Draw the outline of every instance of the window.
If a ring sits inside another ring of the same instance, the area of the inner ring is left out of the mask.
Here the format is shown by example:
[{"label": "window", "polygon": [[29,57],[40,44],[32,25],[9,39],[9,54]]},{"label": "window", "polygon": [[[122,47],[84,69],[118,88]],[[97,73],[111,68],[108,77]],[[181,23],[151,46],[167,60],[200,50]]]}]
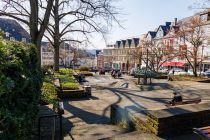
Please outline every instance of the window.
[{"label": "window", "polygon": [[25,42],[26,42],[26,38],[22,38],[22,41]]},{"label": "window", "polygon": [[10,40],[15,40],[15,38],[14,37],[10,37]]},{"label": "window", "polygon": [[6,37],[9,37],[9,33],[7,32],[5,33]]},{"label": "window", "polygon": [[210,20],[210,13],[208,13],[200,15],[200,18],[201,22],[205,22],[209,20]]}]

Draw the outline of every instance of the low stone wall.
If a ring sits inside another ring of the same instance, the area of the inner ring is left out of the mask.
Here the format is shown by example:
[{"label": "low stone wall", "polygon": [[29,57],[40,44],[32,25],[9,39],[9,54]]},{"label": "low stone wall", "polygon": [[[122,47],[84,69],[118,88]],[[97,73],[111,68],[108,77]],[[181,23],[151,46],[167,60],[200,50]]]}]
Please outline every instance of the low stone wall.
[{"label": "low stone wall", "polygon": [[147,123],[149,128],[150,128],[151,132],[157,135],[168,135],[179,134],[183,133],[192,132],[192,128],[197,127],[201,127],[205,126],[210,125],[210,103],[205,103],[207,104],[199,104],[189,105],[178,107],[170,108],[161,110],[153,111],[148,111]]},{"label": "low stone wall", "polygon": [[87,97],[87,96],[83,89],[78,89],[80,90],[61,90],[59,94],[58,93],[58,97],[62,99],[73,98]]},{"label": "low stone wall", "polygon": [[115,105],[111,106],[111,117],[112,123],[120,125],[123,124],[125,128],[140,130],[146,132],[153,133],[160,136],[175,135],[185,133],[192,132],[192,128],[197,127],[203,127],[209,125],[210,125],[210,103],[205,103],[207,104],[198,104],[188,105],[176,107],[153,111],[141,110],[141,109],[134,106],[126,107],[120,107],[119,105]]},{"label": "low stone wall", "polygon": [[112,125],[113,124],[118,125],[124,128],[128,128],[129,127],[127,121],[128,123],[128,118],[127,118],[125,109],[124,108],[117,105],[112,105],[111,108],[110,117]]}]

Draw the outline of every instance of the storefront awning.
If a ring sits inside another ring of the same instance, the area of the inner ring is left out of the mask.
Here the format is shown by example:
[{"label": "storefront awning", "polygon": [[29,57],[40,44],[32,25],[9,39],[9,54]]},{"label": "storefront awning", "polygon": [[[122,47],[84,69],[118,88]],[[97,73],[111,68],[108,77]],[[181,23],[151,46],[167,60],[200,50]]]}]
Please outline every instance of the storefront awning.
[{"label": "storefront awning", "polygon": [[184,67],[184,65],[187,63],[181,62],[165,62],[161,65],[166,67],[171,66]]}]

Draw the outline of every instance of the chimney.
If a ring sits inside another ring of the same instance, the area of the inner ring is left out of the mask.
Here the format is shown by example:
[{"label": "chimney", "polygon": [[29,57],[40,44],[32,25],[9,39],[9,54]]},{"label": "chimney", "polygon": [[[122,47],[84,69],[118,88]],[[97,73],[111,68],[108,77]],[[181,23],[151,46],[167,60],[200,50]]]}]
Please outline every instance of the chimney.
[{"label": "chimney", "polygon": [[175,27],[177,24],[177,18],[175,18],[174,21]]}]

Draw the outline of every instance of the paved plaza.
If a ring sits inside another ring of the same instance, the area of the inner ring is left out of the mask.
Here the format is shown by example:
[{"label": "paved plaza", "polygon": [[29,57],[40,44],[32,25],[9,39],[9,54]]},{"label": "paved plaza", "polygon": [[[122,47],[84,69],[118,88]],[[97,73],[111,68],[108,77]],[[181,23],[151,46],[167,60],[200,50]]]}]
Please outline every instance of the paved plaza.
[{"label": "paved plaza", "polygon": [[[134,106],[140,109],[145,110],[157,110],[166,108],[165,103],[171,100],[173,90],[175,90],[181,93],[185,100],[197,98],[202,98],[202,103],[210,101],[209,95],[210,93],[208,92],[210,88],[208,83],[188,82],[169,82],[166,80],[153,80],[153,84],[150,86],[138,86],[134,83],[134,79],[129,76],[124,76],[120,79],[114,79],[108,75],[103,76],[95,75],[95,76],[87,78],[87,84],[93,85],[92,92],[92,97],[88,98],[80,99],[76,99],[68,101],[64,101],[64,105],[65,111],[64,118],[65,140],[73,139],[77,140],[82,139],[129,139],[139,139],[141,136],[141,139],[161,139],[151,134],[147,134],[139,132],[134,132],[130,133],[124,129],[110,124],[110,106],[113,104],[117,104],[123,106]],[[198,139],[195,135],[191,134],[191,135],[180,136],[172,139],[185,139],[186,137],[192,139]]]}]

